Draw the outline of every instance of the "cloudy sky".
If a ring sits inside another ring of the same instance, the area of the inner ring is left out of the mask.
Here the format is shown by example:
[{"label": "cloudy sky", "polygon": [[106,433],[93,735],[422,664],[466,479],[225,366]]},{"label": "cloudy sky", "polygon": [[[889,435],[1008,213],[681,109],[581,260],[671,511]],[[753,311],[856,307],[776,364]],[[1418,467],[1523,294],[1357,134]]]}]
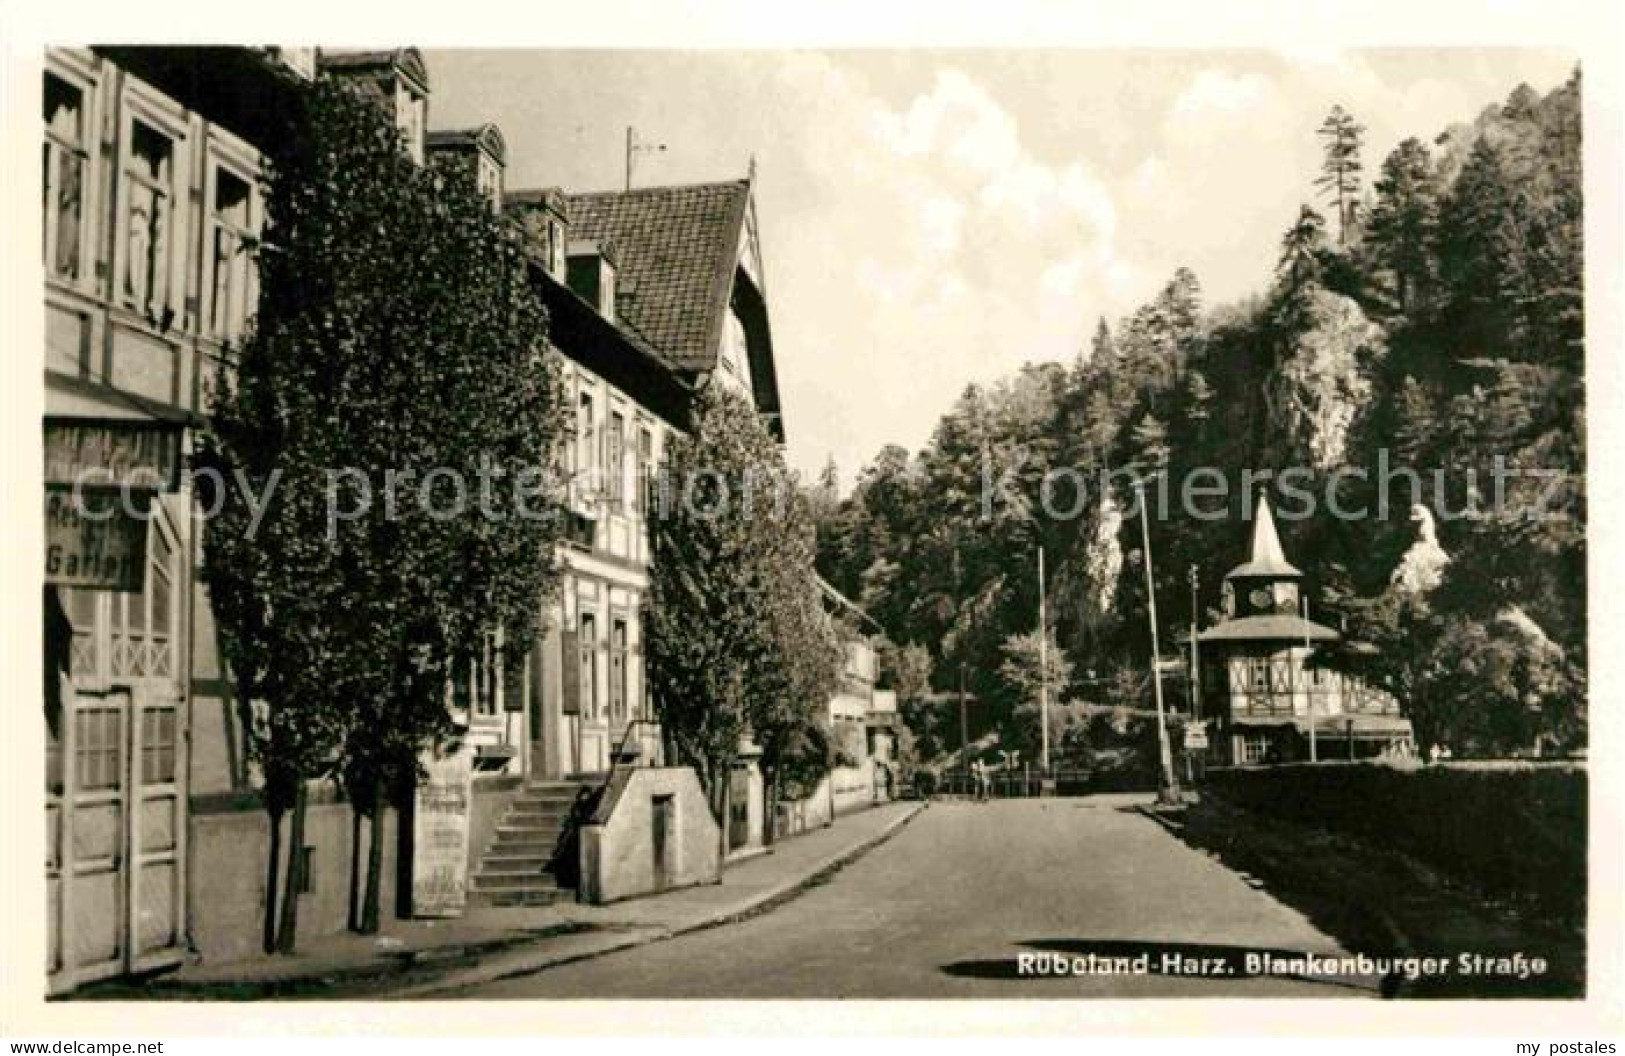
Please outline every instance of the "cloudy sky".
[{"label": "cloudy sky", "polygon": [[510,145],[509,186],[595,190],[622,186],[626,126],[667,150],[637,157],[638,185],[739,178],[755,157],[764,261],[792,464],[811,474],[833,455],[845,484],[887,442],[917,450],[965,383],[995,380],[1028,361],[1073,359],[1102,315],[1113,321],[1147,299],[1181,264],[1197,271],[1211,305],[1243,297],[1266,282],[1280,234],[1311,191],[1319,154],[1314,129],[1332,104],[1340,103],[1368,126],[1368,171],[1405,135],[1429,138],[1527,82],[1544,93],[1571,73],[1573,56],[1549,51],[1454,50],[1297,53],[1130,51],[429,51],[432,127],[456,127],[496,120]]}]

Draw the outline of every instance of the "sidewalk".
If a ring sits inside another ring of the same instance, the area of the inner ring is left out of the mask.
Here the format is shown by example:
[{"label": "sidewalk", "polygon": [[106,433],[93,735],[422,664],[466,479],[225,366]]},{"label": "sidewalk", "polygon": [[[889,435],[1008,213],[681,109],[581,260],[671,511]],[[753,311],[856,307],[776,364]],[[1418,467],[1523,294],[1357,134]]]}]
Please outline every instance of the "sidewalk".
[{"label": "sidewalk", "polygon": [[509,977],[652,942],[769,910],[887,838],[922,809],[918,802],[898,802],[842,816],[832,826],[783,841],[766,853],[727,866],[720,884],[689,888],[603,906],[561,903],[548,907],[481,908],[448,921],[387,921],[379,936],[344,934],[301,941],[300,953],[285,957],[261,956],[228,963],[192,964],[142,984],[113,985],[84,991],[79,997],[120,999],[239,1000],[269,998],[420,997]]}]

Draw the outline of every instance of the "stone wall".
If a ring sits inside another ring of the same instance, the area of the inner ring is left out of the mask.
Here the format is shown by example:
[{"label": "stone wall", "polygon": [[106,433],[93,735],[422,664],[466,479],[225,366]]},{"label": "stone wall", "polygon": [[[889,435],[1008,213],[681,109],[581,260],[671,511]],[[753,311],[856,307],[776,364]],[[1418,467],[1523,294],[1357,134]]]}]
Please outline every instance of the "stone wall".
[{"label": "stone wall", "polygon": [[[630,768],[617,771],[590,823],[583,827],[581,837],[581,899],[598,905],[657,891],[720,882],[720,832],[695,772],[689,768]],[[670,821],[663,878],[656,867],[654,836],[655,800],[670,796]]]},{"label": "stone wall", "polygon": [[[269,820],[264,810],[245,803],[242,808],[192,814],[189,851],[188,928],[191,949],[206,962],[235,960],[260,954],[266,901],[266,862],[268,854]],[[352,878],[351,843],[351,811],[346,803],[313,803],[307,808],[305,845],[312,848],[311,891],[300,896],[298,934],[301,942],[347,930]],[[381,912],[386,918],[396,912],[397,820],[394,810],[385,817],[380,903]],[[283,849],[279,875],[285,876],[290,818],[283,818]],[[367,826],[362,826],[359,867],[364,870],[367,851]]]}]

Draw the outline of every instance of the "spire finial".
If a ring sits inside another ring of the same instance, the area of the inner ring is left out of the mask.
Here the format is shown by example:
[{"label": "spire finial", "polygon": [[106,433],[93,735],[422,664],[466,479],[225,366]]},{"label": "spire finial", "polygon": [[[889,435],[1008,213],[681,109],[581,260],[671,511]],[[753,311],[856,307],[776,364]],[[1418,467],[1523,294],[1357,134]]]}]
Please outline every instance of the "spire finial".
[{"label": "spire finial", "polygon": [[1287,564],[1275,526],[1267,493],[1260,490],[1258,510],[1254,520],[1250,556],[1250,562],[1266,566]]},{"label": "spire finial", "polygon": [[1275,525],[1267,493],[1261,489],[1258,495],[1258,502],[1253,519],[1250,550],[1247,562],[1230,571],[1229,576],[1250,576],[1297,577],[1302,573],[1287,561]]}]

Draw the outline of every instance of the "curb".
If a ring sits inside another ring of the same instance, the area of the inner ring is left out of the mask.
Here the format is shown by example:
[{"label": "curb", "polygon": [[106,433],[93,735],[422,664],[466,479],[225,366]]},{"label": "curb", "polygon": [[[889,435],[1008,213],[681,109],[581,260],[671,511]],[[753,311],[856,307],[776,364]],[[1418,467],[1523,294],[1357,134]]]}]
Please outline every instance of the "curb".
[{"label": "curb", "polygon": [[1135,807],[1137,812],[1152,820],[1171,834],[1178,836],[1182,834],[1184,827],[1184,823],[1173,819],[1156,810],[1154,807],[1141,804]]},{"label": "curb", "polygon": [[525,957],[522,949],[513,952],[520,963],[476,965],[465,971],[396,990],[387,997],[404,999],[439,996],[451,991],[539,973],[548,969],[613,953],[740,921],[772,911],[831,876],[888,840],[924,810],[924,804],[918,804],[894,819],[878,832],[865,840],[829,856],[807,873],[748,899],[742,903],[677,927],[649,926],[643,933],[598,947],[571,952],[538,953],[533,957]]}]

